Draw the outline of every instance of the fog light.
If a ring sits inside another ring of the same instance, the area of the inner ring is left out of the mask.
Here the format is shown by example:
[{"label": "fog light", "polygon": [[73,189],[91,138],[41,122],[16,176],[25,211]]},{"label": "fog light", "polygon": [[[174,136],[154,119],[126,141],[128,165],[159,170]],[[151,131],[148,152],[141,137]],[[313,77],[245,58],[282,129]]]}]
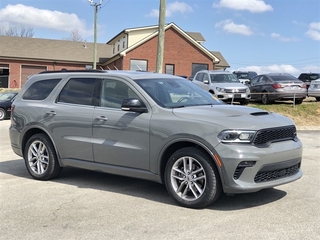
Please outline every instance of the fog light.
[{"label": "fog light", "polygon": [[243,161],[239,163],[238,166],[239,167],[253,167],[255,165],[256,161]]}]

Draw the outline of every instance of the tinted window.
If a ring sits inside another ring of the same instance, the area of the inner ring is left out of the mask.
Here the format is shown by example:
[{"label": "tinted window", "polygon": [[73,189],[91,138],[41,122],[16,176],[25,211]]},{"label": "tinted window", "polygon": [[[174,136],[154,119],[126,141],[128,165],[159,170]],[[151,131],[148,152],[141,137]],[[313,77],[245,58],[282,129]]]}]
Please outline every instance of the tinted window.
[{"label": "tinted window", "polygon": [[92,78],[72,78],[74,79],[70,79],[61,92],[58,101],[60,102],[76,104],[85,105],[92,105],[93,103],[93,96],[95,84],[97,80]]},{"label": "tinted window", "polygon": [[289,75],[269,75],[270,78],[275,81],[281,81],[292,80],[294,81],[299,80],[297,78],[293,76],[288,74]]},{"label": "tinted window", "polygon": [[32,84],[27,90],[24,94],[22,98],[26,100],[44,100],[51,92],[60,81],[62,79],[50,79],[48,80],[44,80],[38,81]]},{"label": "tinted window", "polygon": [[129,86],[124,83],[120,81],[114,80],[105,79],[103,82],[101,90],[101,106],[103,107],[116,108],[121,108],[121,106],[123,99],[128,98],[139,98],[136,94]]}]

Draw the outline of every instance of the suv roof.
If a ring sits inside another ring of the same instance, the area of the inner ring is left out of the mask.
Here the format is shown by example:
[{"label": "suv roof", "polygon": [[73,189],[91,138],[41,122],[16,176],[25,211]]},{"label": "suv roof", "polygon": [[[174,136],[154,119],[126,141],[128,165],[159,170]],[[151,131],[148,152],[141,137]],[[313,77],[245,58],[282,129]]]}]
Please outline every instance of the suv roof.
[{"label": "suv roof", "polygon": [[233,74],[231,72],[222,70],[201,70],[197,72],[204,72],[212,74]]}]

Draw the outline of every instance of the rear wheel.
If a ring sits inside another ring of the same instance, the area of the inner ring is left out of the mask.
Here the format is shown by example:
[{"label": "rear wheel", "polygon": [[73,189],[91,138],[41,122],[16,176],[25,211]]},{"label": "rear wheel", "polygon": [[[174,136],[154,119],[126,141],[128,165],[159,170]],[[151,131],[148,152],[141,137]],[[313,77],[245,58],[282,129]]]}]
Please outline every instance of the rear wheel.
[{"label": "rear wheel", "polygon": [[264,104],[270,104],[271,102],[269,99],[268,93],[266,92],[262,94],[261,97],[261,102]]},{"label": "rear wheel", "polygon": [[320,101],[320,97],[315,97],[316,99],[316,101]]},{"label": "rear wheel", "polygon": [[0,120],[1,120],[5,119],[6,115],[6,113],[4,109],[2,108],[0,108]]},{"label": "rear wheel", "polygon": [[202,150],[192,147],[187,147],[178,150],[171,156],[166,166],[165,173],[165,184],[169,193],[177,203],[184,207],[197,208],[202,208],[212,203],[219,198],[221,191],[221,184],[217,170],[211,158]]},{"label": "rear wheel", "polygon": [[303,100],[304,99],[295,99],[295,104],[300,105],[298,104],[302,104]]},{"label": "rear wheel", "polygon": [[62,169],[59,164],[56,155],[53,145],[49,138],[45,135],[40,133],[34,135],[28,140],[24,150],[24,156],[26,167],[28,171],[32,177],[38,180],[47,180],[56,177],[60,173]]}]

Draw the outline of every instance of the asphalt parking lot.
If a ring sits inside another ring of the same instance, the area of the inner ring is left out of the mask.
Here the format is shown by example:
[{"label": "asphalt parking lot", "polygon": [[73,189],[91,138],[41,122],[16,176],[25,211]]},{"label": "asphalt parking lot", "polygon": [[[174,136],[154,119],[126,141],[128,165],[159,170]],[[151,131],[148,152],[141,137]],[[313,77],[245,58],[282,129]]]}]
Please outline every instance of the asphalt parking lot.
[{"label": "asphalt parking lot", "polygon": [[320,131],[299,131],[298,135],[304,144],[304,150],[302,167],[304,174],[300,180],[289,184],[255,193],[231,196],[223,196],[214,204],[207,208],[199,210],[188,209],[177,206],[168,195],[164,186],[156,183],[77,169],[64,169],[59,178],[49,181],[37,181],[31,178],[27,172],[23,160],[12,152],[9,141],[8,132],[10,120],[0,121],[0,239],[69,239],[183,239],[282,239],[320,239],[320,159]]}]

